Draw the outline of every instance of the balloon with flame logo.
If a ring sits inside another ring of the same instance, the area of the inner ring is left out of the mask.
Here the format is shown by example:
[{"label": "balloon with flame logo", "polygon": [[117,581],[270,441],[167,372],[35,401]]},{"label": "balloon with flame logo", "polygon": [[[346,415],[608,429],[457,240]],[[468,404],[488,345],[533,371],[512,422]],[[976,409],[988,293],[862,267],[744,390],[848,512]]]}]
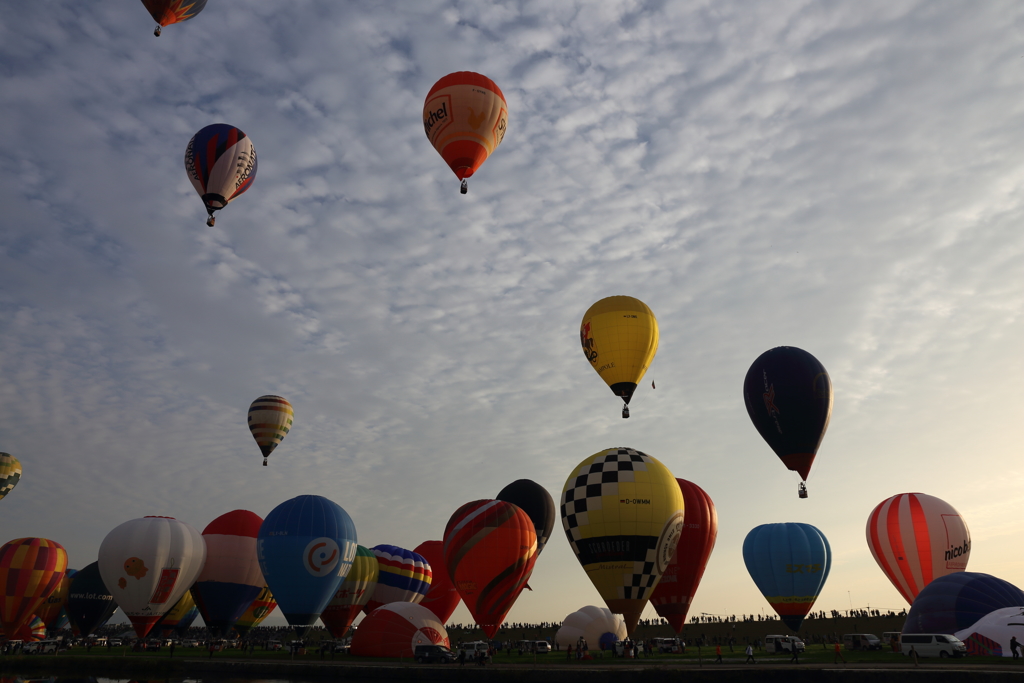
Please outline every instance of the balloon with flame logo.
[{"label": "balloon with flame logo", "polygon": [[789,470],[798,472],[802,480],[806,480],[829,423],[833,402],[832,382],[823,365],[811,354],[799,348],[783,346],[771,349],[760,355],[750,367],[744,379],[743,392],[746,409],[756,429]]},{"label": "balloon with flame logo", "polygon": [[965,570],[970,556],[971,544],[970,533],[960,513],[948,503],[936,497],[920,493],[902,493],[888,498],[877,505],[869,516],[866,528],[867,543],[877,564],[908,603],[912,605],[923,588],[937,578]]},{"label": "balloon with flame logo", "polygon": [[143,5],[158,24],[154,32],[154,36],[160,36],[163,27],[191,19],[205,8],[208,0],[142,0]]},{"label": "balloon with flame logo", "polygon": [[748,572],[762,594],[788,627],[796,633],[821,592],[830,571],[831,551],[827,540],[820,530],[810,524],[798,523],[776,523],[758,526],[749,532],[743,543],[743,557]]},{"label": "balloon with flame logo", "polygon": [[716,509],[710,497],[702,488],[684,479],[676,479],[684,499],[685,512],[683,529],[673,558],[652,594],[650,602],[660,616],[668,621],[676,633],[680,634],[685,626],[688,610],[702,578],[706,565],[715,546],[718,520]]},{"label": "balloon with flame logo", "polygon": [[175,635],[183,637],[199,615],[199,610],[191,592],[187,590],[169,611],[152,627],[151,634],[156,634],[163,638],[169,638]]},{"label": "balloon with flame logo", "polygon": [[458,605],[461,598],[454,584],[448,574],[444,559],[443,541],[431,540],[420,544],[413,551],[423,557],[431,567],[431,582],[425,596],[419,604],[429,609],[437,616],[441,623],[448,623]]},{"label": "balloon with flame logo", "polygon": [[93,562],[75,574],[70,585],[66,609],[74,635],[84,637],[105,624],[117,609],[118,605],[111,592],[107,589],[100,576],[98,562]]},{"label": "balloon with flame logo", "polygon": [[44,602],[36,611],[36,615],[42,620],[48,631],[58,631],[64,628],[68,622],[68,616],[65,609],[68,600],[70,584],[78,570],[68,569],[65,574],[59,586]]},{"label": "balloon with flame logo", "polygon": [[371,613],[362,621],[352,638],[351,647],[351,655],[369,657],[412,658],[418,645],[442,645],[450,648],[450,641],[444,625],[440,623],[432,612],[419,604],[408,602],[394,602],[382,606]]},{"label": "balloon with flame logo", "polygon": [[371,598],[379,577],[379,565],[377,557],[372,551],[359,545],[352,567],[331,601],[321,614],[321,620],[333,637],[339,639],[344,637],[363,607]]},{"label": "balloon with flame logo", "polygon": [[424,557],[412,551],[392,545],[382,544],[370,549],[377,558],[379,570],[377,582],[370,599],[362,608],[367,615],[382,605],[394,602],[405,602],[420,603],[428,591],[432,579],[433,569]]},{"label": "balloon with flame logo", "polygon": [[290,403],[283,397],[272,395],[264,395],[254,400],[251,404],[248,411],[248,423],[249,429],[258,446],[264,458],[263,465],[267,466],[267,459],[290,431],[293,424],[294,412]]},{"label": "balloon with flame logo", "polygon": [[268,514],[258,533],[258,558],[265,580],[281,608],[283,614],[300,639],[312,628],[350,570],[357,551],[357,535],[352,519],[342,507],[322,496],[301,495],[278,505]]},{"label": "balloon with flame logo", "polygon": [[629,417],[628,405],[639,383],[653,360],[658,348],[660,335],[657,320],[649,307],[641,301],[629,296],[611,296],[594,303],[586,312],[580,325],[580,339],[585,357],[592,367],[611,389],[613,393],[624,401],[622,417]]},{"label": "balloon with flame logo", "polygon": [[479,500],[462,505],[449,519],[444,534],[444,558],[447,571],[464,602],[477,623],[489,638],[493,638],[530,578],[537,557],[535,524],[524,511],[514,504],[496,500]]},{"label": "balloon with flame logo", "polygon": [[629,635],[633,633],[653,591],[675,553],[684,522],[684,501],[679,485],[667,467],[651,456],[631,448],[611,448],[599,452],[585,459],[573,469],[564,486],[560,503],[563,528],[574,553],[610,610],[623,616]]},{"label": "balloon with flame logo", "polygon": [[257,157],[253,144],[243,131],[228,124],[218,123],[209,125],[197,132],[189,142],[185,154],[184,163],[189,180],[201,198],[208,213],[207,225],[212,227],[215,223],[214,212],[222,209],[251,187],[257,172]]},{"label": "balloon with flame logo", "polygon": [[8,639],[16,639],[15,634],[32,618],[48,597],[58,589],[67,570],[68,559],[66,551],[59,543],[43,538],[19,538],[0,545],[0,621]]},{"label": "balloon with flame logo", "polygon": [[0,452],[0,501],[10,493],[20,480],[22,473],[22,467],[20,461],[16,458],[8,453]]},{"label": "balloon with flame logo", "polygon": [[430,142],[462,183],[462,194],[467,192],[467,179],[472,176],[502,141],[506,132],[508,117],[507,105],[501,91],[495,83],[481,74],[470,72],[456,72],[443,77],[435,83],[428,93],[424,104],[423,119],[426,134]]},{"label": "balloon with flame logo", "polygon": [[109,532],[101,543],[98,560],[100,574],[104,583],[131,622],[137,635],[141,638],[146,637],[153,627],[188,591],[202,570],[206,559],[206,544],[200,533],[189,524],[170,517],[151,516],[127,521]]},{"label": "balloon with flame logo", "polygon": [[235,624],[234,629],[242,638],[246,637],[250,630],[258,625],[277,608],[277,603],[268,587],[264,587],[260,593]]},{"label": "balloon with flame logo", "polygon": [[263,520],[255,513],[245,510],[233,510],[215,519],[204,529],[203,535],[207,548],[207,559],[203,570],[192,589],[192,595],[207,627],[215,637],[223,637],[233,626],[264,587],[265,583],[257,556],[257,536]]}]

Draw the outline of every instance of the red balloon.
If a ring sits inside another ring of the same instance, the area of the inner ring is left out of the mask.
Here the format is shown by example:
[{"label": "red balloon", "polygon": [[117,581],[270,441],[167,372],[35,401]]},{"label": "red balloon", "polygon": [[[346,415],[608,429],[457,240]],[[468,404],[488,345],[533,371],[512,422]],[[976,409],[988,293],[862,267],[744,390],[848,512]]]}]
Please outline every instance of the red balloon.
[{"label": "red balloon", "polygon": [[694,483],[677,478],[685,503],[683,528],[675,554],[652,594],[650,601],[659,615],[668,621],[678,635],[683,630],[690,605],[699,585],[716,541],[718,521],[716,509],[708,494]]},{"label": "red balloon", "polygon": [[352,638],[350,653],[355,656],[376,657],[413,658],[416,645],[440,645],[450,647],[449,637],[444,627],[432,612],[418,604],[409,602],[392,602],[379,607],[362,620]]},{"label": "red balloon", "polygon": [[454,513],[447,524],[444,536],[444,558],[448,574],[473,617],[489,638],[493,638],[504,619],[528,581],[535,563],[537,539],[533,522],[527,514],[516,505],[499,500],[481,500],[465,504]]},{"label": "red balloon", "polygon": [[432,540],[423,542],[412,551],[423,556],[434,570],[429,588],[424,598],[419,604],[429,609],[437,616],[441,623],[447,623],[458,605],[460,598],[458,591],[448,575],[444,560],[443,541]]},{"label": "red balloon", "polygon": [[19,538],[0,546],[0,621],[9,639],[16,639],[15,633],[34,616],[36,611],[59,586],[67,570],[68,560],[66,551],[59,543],[43,538]]}]

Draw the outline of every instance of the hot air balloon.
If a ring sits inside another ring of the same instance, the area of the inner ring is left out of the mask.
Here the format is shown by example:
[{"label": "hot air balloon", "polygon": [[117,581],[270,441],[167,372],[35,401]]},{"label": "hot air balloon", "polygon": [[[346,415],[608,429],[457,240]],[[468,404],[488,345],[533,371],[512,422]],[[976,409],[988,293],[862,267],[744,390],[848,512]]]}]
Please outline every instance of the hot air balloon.
[{"label": "hot air balloon", "polygon": [[301,639],[312,628],[350,570],[357,551],[356,529],[348,513],[340,506],[326,498],[314,495],[300,495],[275,507],[261,525],[258,536],[258,557],[263,574],[287,621]]},{"label": "hot air balloon", "polygon": [[502,141],[506,131],[508,114],[505,99],[500,89],[488,77],[472,72],[456,72],[439,79],[429,91],[424,104],[423,117],[425,132],[431,143],[461,181],[461,194],[467,194],[468,180]]},{"label": "hot air balloon", "polygon": [[203,570],[192,589],[192,595],[207,627],[215,637],[223,637],[234,625],[263,588],[265,584],[256,551],[257,537],[262,520],[257,514],[244,510],[234,510],[218,517],[209,524],[203,532],[207,550],[207,559]]},{"label": "hot air balloon", "polygon": [[431,610],[437,617],[440,622],[447,623],[457,607],[460,600],[459,594],[454,584],[448,574],[444,559],[444,548],[443,541],[431,540],[422,543],[413,550],[424,558],[431,567],[431,582],[425,596],[419,604]]},{"label": "hot air balloon", "polygon": [[200,613],[191,592],[186,591],[173,606],[151,629],[151,633],[157,634],[162,638],[169,638],[176,634],[179,638],[184,635]]},{"label": "hot air balloon", "polygon": [[149,516],[124,522],[106,535],[99,549],[99,571],[104,583],[131,622],[138,636],[143,639],[154,626],[190,588],[202,570],[206,557],[205,541],[198,531],[189,524],[170,517]]},{"label": "hot air balloon", "polygon": [[580,337],[585,357],[597,373],[609,386],[614,394],[623,399],[622,418],[629,418],[628,405],[638,384],[645,374],[657,351],[659,340],[659,330],[657,320],[649,307],[640,300],[627,296],[612,296],[601,300],[592,305],[584,315],[580,329]]},{"label": "hot air balloon", "polygon": [[329,605],[325,608],[320,617],[322,622],[334,638],[339,639],[344,637],[363,607],[370,599],[377,584],[379,573],[379,565],[377,557],[372,551],[362,546],[358,546],[356,557],[345,579],[339,587]]},{"label": "hot air balloon", "polygon": [[537,539],[537,551],[538,557],[550,537],[557,514],[553,499],[545,488],[533,481],[526,479],[520,479],[504,487],[495,498],[513,504],[525,511],[533,522]]},{"label": "hot air balloon", "polygon": [[682,531],[684,516],[684,500],[678,484],[667,467],[653,457],[631,448],[610,448],[588,457],[573,469],[564,486],[560,503],[563,528],[577,558],[611,611],[623,615],[628,633],[632,634],[655,587],[673,557]]},{"label": "hot air balloon", "polygon": [[18,459],[7,453],[0,452],[0,500],[10,493],[20,480],[22,473],[22,467]]},{"label": "hot air balloon", "polygon": [[449,638],[445,628],[431,611],[418,604],[407,602],[397,602],[384,605],[375,610],[362,621],[352,639],[350,653],[356,656],[373,657],[412,658],[417,645],[437,645],[450,646]]},{"label": "hot air balloon", "polygon": [[419,603],[427,593],[432,577],[432,567],[420,554],[396,546],[383,544],[370,549],[378,559],[379,573],[376,586],[370,599],[362,608],[367,615],[381,605],[393,602],[406,602]]},{"label": "hot air balloon", "polygon": [[28,642],[34,642],[42,640],[46,638],[46,626],[42,619],[36,614],[31,614],[16,634],[16,638]]},{"label": "hot air balloon", "polygon": [[494,636],[530,578],[536,559],[536,535],[533,522],[525,512],[514,504],[496,500],[479,500],[462,505],[449,519],[444,534],[444,550],[445,566],[462,599],[477,623],[490,639]]},{"label": "hot air balloon", "polygon": [[291,404],[283,397],[272,395],[264,395],[251,402],[248,413],[248,426],[264,458],[263,465],[267,467],[267,459],[270,455],[292,428],[294,413]]},{"label": "hot air balloon", "polygon": [[158,24],[154,31],[154,36],[161,36],[162,27],[190,19],[203,10],[207,4],[207,0],[142,0],[142,2],[153,18]]},{"label": "hot air balloon", "polygon": [[87,636],[106,623],[116,610],[118,606],[112,595],[103,582],[99,572],[98,562],[93,562],[80,571],[73,577],[70,585],[66,609],[75,635]]},{"label": "hot air balloon", "polygon": [[15,639],[15,633],[28,622],[48,597],[59,587],[67,569],[68,560],[66,551],[59,543],[43,538],[19,538],[0,545],[0,622],[9,639]]},{"label": "hot air balloon", "polygon": [[796,633],[821,591],[830,571],[831,553],[827,539],[816,527],[803,523],[777,523],[758,526],[749,532],[743,543],[743,557],[748,572],[762,594],[788,627]]},{"label": "hot air balloon", "polygon": [[188,143],[184,161],[187,174],[194,188],[201,197],[208,214],[207,225],[212,227],[215,223],[214,212],[221,209],[251,187],[257,172],[257,156],[251,141],[241,130],[228,124],[219,123],[209,125],[198,131]]},{"label": "hot air balloon", "polygon": [[627,633],[625,623],[621,617],[604,608],[593,606],[587,606],[566,616],[555,636],[555,642],[564,647],[578,644],[580,638],[584,639],[590,647],[603,650],[612,650],[615,643],[627,639]]},{"label": "hot air balloon", "polygon": [[[795,347],[778,347],[761,354],[750,367],[744,379],[743,392],[746,409],[755,427],[788,469],[798,472],[802,480],[806,480],[829,423],[833,402],[831,379],[823,366],[812,354]],[[807,498],[806,485],[802,481],[798,489],[801,498]]]},{"label": "hot air balloon", "polygon": [[681,479],[677,479],[685,504],[684,524],[676,552],[651,596],[650,602],[660,616],[668,621],[676,633],[680,635],[684,627],[689,607],[701,580],[708,560],[716,542],[718,518],[715,506],[706,492],[694,483]]},{"label": "hot air balloon", "polygon": [[965,571],[938,577],[922,589],[913,602],[902,630],[903,634],[926,633],[939,633],[952,634],[968,628],[990,613],[1005,608],[1024,608],[1024,592],[1011,583],[988,574]]},{"label": "hot air balloon", "polygon": [[259,625],[277,607],[277,603],[268,587],[264,588],[254,601],[249,606],[246,611],[234,625],[234,630],[238,633],[240,637],[245,638],[251,629]]},{"label": "hot air balloon", "polygon": [[68,617],[64,609],[67,603],[71,580],[78,571],[73,569],[67,569],[59,587],[36,609],[36,614],[44,623],[48,631],[59,631],[67,625]]},{"label": "hot air balloon", "polygon": [[874,508],[868,519],[866,530],[867,544],[881,569],[908,603],[913,604],[920,591],[936,578],[964,571],[967,566],[971,548],[970,533],[962,517],[953,507],[941,499],[921,493],[904,493],[887,498]]}]

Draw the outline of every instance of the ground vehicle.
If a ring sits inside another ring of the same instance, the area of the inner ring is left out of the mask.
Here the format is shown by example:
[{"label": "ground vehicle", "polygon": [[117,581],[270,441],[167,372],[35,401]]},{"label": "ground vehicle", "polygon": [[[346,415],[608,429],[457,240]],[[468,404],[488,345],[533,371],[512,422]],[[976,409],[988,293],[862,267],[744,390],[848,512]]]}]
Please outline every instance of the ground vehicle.
[{"label": "ground vehicle", "polygon": [[194,648],[199,646],[198,640],[194,639],[189,639],[182,641],[182,646],[188,648]]},{"label": "ground vehicle", "polygon": [[902,634],[901,639],[902,654],[910,655],[912,649],[920,657],[961,657],[967,655],[967,649],[965,644],[953,635],[945,634]]},{"label": "ground vehicle", "polygon": [[805,645],[802,640],[794,636],[776,635],[769,635],[765,637],[765,649],[768,654],[779,653],[792,653],[794,648],[799,652],[805,651]]},{"label": "ground vehicle", "polygon": [[652,648],[658,652],[665,653],[679,653],[683,652],[683,648],[681,642],[678,638],[651,638]]},{"label": "ground vehicle", "polygon": [[21,652],[24,654],[56,654],[60,644],[58,640],[51,640],[46,640],[36,641],[23,644]]},{"label": "ground vehicle", "polygon": [[551,649],[551,645],[546,641],[542,640],[535,642],[533,651],[538,654],[550,653]]},{"label": "ground vehicle", "polygon": [[843,634],[843,643],[844,649],[853,651],[882,650],[882,641],[873,634]]},{"label": "ground vehicle", "polygon": [[484,657],[490,656],[489,655],[490,644],[484,641],[471,641],[471,642],[460,644],[458,649],[460,653],[465,653],[465,657],[467,661],[475,661],[478,653],[482,653]]},{"label": "ground vehicle", "polygon": [[122,640],[119,638],[113,638],[109,639],[107,644],[112,647],[118,647],[122,645]]},{"label": "ground vehicle", "polygon": [[881,640],[883,644],[891,646],[894,640],[898,645],[900,637],[900,632],[884,632],[881,637]]},{"label": "ground vehicle", "polygon": [[446,664],[455,661],[455,654],[447,647],[440,645],[416,645],[414,651],[414,657],[416,662],[421,663],[431,663],[438,662]]},{"label": "ground vehicle", "polygon": [[264,650],[280,650],[284,648],[280,640],[276,640],[267,640],[265,646]]}]

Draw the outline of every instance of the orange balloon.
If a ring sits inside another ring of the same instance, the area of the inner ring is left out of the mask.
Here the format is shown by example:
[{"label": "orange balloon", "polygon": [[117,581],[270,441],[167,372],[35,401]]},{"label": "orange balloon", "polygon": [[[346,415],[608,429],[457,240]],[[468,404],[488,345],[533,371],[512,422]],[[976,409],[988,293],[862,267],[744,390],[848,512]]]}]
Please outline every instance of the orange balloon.
[{"label": "orange balloon", "polygon": [[59,587],[67,569],[68,559],[65,549],[56,542],[41,538],[19,538],[0,546],[0,587],[4,587],[0,599],[0,620],[9,639],[14,639],[19,628],[29,620],[44,601]]}]

